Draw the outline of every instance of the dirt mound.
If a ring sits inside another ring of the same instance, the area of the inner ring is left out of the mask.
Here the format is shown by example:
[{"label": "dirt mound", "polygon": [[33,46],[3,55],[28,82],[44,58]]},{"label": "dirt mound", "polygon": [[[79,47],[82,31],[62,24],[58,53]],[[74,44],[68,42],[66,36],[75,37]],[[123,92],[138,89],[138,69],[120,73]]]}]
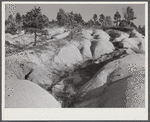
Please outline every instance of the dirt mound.
[{"label": "dirt mound", "polygon": [[27,51],[19,53],[18,54],[7,57],[6,56],[5,67],[6,71],[5,72],[5,78],[6,80],[15,79],[27,79],[31,81],[40,85],[51,85],[52,83],[51,78],[50,80],[49,74],[51,74],[47,68],[44,65],[40,59],[35,52],[31,50],[32,51]]},{"label": "dirt mound", "polygon": [[61,108],[61,107],[60,103],[57,102],[52,95],[51,95],[39,86],[29,81],[25,80],[11,80],[7,81],[6,79],[5,84],[5,107],[8,108]]},{"label": "dirt mound", "polygon": [[[145,99],[144,96],[145,90],[144,92],[145,87],[144,86],[145,82],[144,77],[145,79],[145,68],[144,55],[138,54],[132,54],[120,59],[118,59],[107,64],[99,71],[95,74],[93,78],[80,88],[80,90],[76,93],[77,98],[74,99],[74,103],[76,99],[78,102],[75,103],[75,107],[126,107],[144,107],[144,103]],[[78,97],[79,94],[80,97]]]},{"label": "dirt mound", "polygon": [[82,56],[79,50],[76,46],[69,44],[61,48],[56,56],[55,55],[54,61],[55,63],[62,64],[69,66],[73,66],[71,65],[76,64],[82,62],[83,60]]},{"label": "dirt mound", "polygon": [[110,40],[110,37],[105,31],[101,30],[94,30],[92,36],[93,34],[93,38],[94,38],[91,43],[91,47],[89,48],[91,48],[91,52],[94,60],[95,60],[101,57],[102,55],[110,53],[115,49],[113,45],[109,40]]},{"label": "dirt mound", "polygon": [[145,51],[145,37],[141,34],[135,30],[132,30],[129,34],[125,33],[123,33],[119,36],[121,37],[115,38],[113,41],[113,45],[114,43],[115,47],[120,48],[125,48],[130,49],[136,53],[144,53]]},{"label": "dirt mound", "polygon": [[104,41],[109,41],[110,39],[110,37],[105,31],[101,30],[94,30],[92,36],[93,34],[93,38],[96,39],[100,39]]},{"label": "dirt mound", "polygon": [[[144,95],[144,81],[145,73],[144,75],[145,68],[144,55],[139,54],[133,54],[123,58],[113,61],[104,66],[101,70],[97,72],[93,78],[80,88],[80,89],[77,94],[77,96],[83,96],[80,98],[76,98],[81,100],[82,101],[78,103],[74,106],[79,107],[129,107],[144,107],[144,97],[141,95]],[[130,89],[134,89],[133,91]]]},{"label": "dirt mound", "polygon": [[76,34],[76,35],[75,39],[71,40],[70,42],[71,44],[76,46],[80,51],[80,52],[82,55],[84,61],[91,59],[92,59],[92,56],[90,48],[91,46],[91,41],[93,38],[90,33],[85,30],[84,30],[81,32]]},{"label": "dirt mound", "polygon": [[[98,87],[103,85],[108,82],[108,77],[113,81],[110,75],[111,73],[112,77],[118,78],[116,77],[119,77],[121,79],[130,75],[132,75],[135,73],[134,70],[137,69],[136,73],[137,72],[144,68],[145,67],[145,63],[143,59],[144,59],[144,55],[138,54],[140,55],[136,54],[132,54],[127,56],[113,61],[104,66],[101,70],[97,72],[95,76],[87,83],[87,84],[80,89],[84,91],[84,89],[86,90],[90,90],[85,88],[91,88],[89,87],[94,88],[91,86],[95,86]],[[117,74],[112,75],[113,72],[114,74],[116,70],[120,75],[115,75]],[[98,83],[94,81],[98,81],[99,85],[94,85]],[[116,80],[118,80],[117,78]]]},{"label": "dirt mound", "polygon": [[[49,29],[49,35],[54,37],[54,39],[48,40],[43,41],[36,46],[32,47],[25,48],[18,53],[10,53],[11,55],[7,55],[5,62],[5,78],[7,86],[12,87],[10,86],[17,83],[16,88],[15,95],[11,100],[8,96],[8,102],[7,107],[26,107],[19,101],[20,106],[18,106],[14,103],[10,104],[16,99],[26,99],[19,96],[19,92],[20,90],[19,86],[23,87],[22,88],[28,87],[29,81],[36,84],[31,83],[31,87],[37,84],[49,92],[49,96],[50,98],[52,93],[57,99],[58,101],[63,102],[61,106],[66,107],[132,107],[143,107],[144,95],[144,72],[145,68],[144,59],[144,54],[136,54],[135,51],[144,50],[144,38],[137,34],[130,34],[130,38],[126,38],[120,43],[124,44],[122,49],[116,49],[110,41],[110,37],[107,33],[102,30],[83,30],[74,34],[74,38],[70,41],[69,37],[62,39],[62,38],[66,37],[69,32],[66,32],[64,28],[57,28],[53,29]],[[39,95],[36,96],[34,90],[33,93],[35,96],[31,101],[27,98],[25,101],[30,103],[26,105],[34,107],[39,106],[37,107],[47,106],[47,102],[45,103],[41,100],[43,103],[37,105],[35,101],[33,99],[38,99]],[[15,48],[13,44],[7,43],[9,47]],[[6,95],[10,95],[10,90],[8,90]],[[30,102],[34,101],[31,106]],[[39,98],[45,100],[47,98]],[[137,96],[133,94],[136,92]],[[13,37],[14,39],[19,37]],[[46,94],[42,91],[41,93]],[[25,84],[24,87],[21,86]],[[29,91],[31,91],[29,86]]]},{"label": "dirt mound", "polygon": [[134,76],[124,78],[119,80],[112,84],[107,88],[99,88],[95,89],[90,92],[85,96],[83,101],[76,104],[75,103],[75,107],[88,107],[93,108],[97,107],[104,108],[121,108],[119,107],[128,108],[141,108],[145,107],[145,89],[144,76],[141,76],[137,77],[137,75],[132,75]]},{"label": "dirt mound", "polygon": [[145,52],[145,40],[141,38],[128,38],[124,39],[121,43],[122,43],[124,48],[127,48],[132,50],[137,53]]},{"label": "dirt mound", "polygon": [[91,48],[92,55],[94,60],[95,60],[99,58],[103,55],[107,53],[111,53],[114,49],[114,47],[112,43],[108,41],[96,40],[94,41],[92,41]]}]

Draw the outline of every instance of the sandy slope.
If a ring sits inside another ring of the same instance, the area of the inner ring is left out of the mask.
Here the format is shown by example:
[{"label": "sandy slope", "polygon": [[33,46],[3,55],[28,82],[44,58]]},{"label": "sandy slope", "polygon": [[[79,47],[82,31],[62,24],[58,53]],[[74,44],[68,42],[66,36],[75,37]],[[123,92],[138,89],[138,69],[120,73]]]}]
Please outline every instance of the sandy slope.
[{"label": "sandy slope", "polygon": [[145,102],[145,75],[144,70],[145,72],[145,66],[144,55],[140,54],[133,54],[120,59],[118,59],[107,64],[99,71],[96,74],[93,78],[80,88],[78,95],[83,95],[81,98],[81,102],[78,103],[74,106],[79,107],[129,107],[144,107],[145,105],[144,100]]},{"label": "sandy slope", "polygon": [[5,107],[8,108],[59,108],[61,107],[60,103],[57,102],[54,97],[47,92],[39,86],[38,85],[26,80],[6,80],[5,83],[6,84],[5,89]]}]

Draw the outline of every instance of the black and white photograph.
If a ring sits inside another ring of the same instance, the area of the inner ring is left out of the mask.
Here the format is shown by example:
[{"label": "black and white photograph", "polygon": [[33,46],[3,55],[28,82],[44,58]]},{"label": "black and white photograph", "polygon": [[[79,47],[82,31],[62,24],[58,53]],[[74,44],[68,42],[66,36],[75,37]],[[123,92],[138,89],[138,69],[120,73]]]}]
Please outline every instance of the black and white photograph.
[{"label": "black and white photograph", "polygon": [[[2,24],[3,32],[2,37],[3,55],[2,70],[3,76],[2,87],[2,91],[3,114],[3,118],[7,120],[6,116],[13,115],[7,119],[18,119],[12,116],[14,115],[16,110],[20,116],[24,109],[27,114],[17,117],[20,118],[26,116],[33,110],[36,112],[42,111],[40,116],[32,114],[29,115],[35,119],[35,117],[47,120],[46,117],[49,113],[47,112],[44,118],[44,111],[54,111],[53,114],[62,115],[51,118],[60,120],[66,117],[70,119],[75,112],[74,117],[81,119],[83,113],[83,119],[90,118],[90,115],[97,120],[111,116],[111,121],[114,113],[117,111],[119,117],[124,114],[123,118],[127,118],[128,114],[130,119],[137,119],[143,116],[143,120],[147,119],[148,111],[148,46],[148,15],[147,2],[73,2],[2,2]],[[65,111],[69,112],[66,116]],[[108,113],[107,117],[103,115]],[[98,112],[103,110],[105,112]],[[89,112],[92,114],[85,114]]]}]

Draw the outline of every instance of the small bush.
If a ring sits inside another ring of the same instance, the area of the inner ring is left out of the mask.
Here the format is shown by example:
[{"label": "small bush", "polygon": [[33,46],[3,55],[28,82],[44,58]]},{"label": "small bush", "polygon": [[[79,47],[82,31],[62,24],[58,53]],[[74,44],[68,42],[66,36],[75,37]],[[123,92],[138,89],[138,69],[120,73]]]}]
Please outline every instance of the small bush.
[{"label": "small bush", "polygon": [[17,31],[17,28],[13,25],[9,26],[11,27],[7,27],[7,30],[6,28],[5,33],[9,33],[13,35],[15,35]]},{"label": "small bush", "polygon": [[115,38],[120,37],[120,34],[116,32],[111,31],[109,34],[110,38],[111,36],[110,41],[113,41]]}]

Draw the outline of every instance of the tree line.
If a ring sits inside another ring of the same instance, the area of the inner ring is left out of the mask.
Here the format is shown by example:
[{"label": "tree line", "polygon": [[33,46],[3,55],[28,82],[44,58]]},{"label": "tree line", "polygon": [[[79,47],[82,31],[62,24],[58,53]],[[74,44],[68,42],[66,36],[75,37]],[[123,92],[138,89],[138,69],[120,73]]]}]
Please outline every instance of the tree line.
[{"label": "tree line", "polygon": [[35,7],[24,15],[20,15],[19,11],[15,16],[11,15],[9,15],[7,20],[5,20],[5,32],[8,33],[14,34],[18,33],[23,30],[26,32],[34,33],[35,35],[35,41],[34,45],[36,45],[36,41],[37,33],[46,33],[46,31],[42,30],[46,27],[48,27],[51,25],[66,26],[72,28],[79,26],[92,27],[94,26],[103,28],[106,27],[133,27],[137,29],[138,31],[144,35],[145,35],[145,26],[141,27],[140,24],[138,27],[135,25],[133,21],[136,19],[133,8],[129,7],[127,7],[123,13],[123,19],[121,19],[121,16],[118,10],[114,13],[113,20],[112,19],[110,16],[105,16],[104,14],[100,14],[99,16],[96,14],[94,14],[92,18],[89,21],[85,22],[82,17],[80,13],[74,13],[73,11],[69,12],[65,12],[62,8],[60,8],[56,16],[56,20],[49,21],[48,17],[46,15],[42,14],[41,8],[39,7]]}]

